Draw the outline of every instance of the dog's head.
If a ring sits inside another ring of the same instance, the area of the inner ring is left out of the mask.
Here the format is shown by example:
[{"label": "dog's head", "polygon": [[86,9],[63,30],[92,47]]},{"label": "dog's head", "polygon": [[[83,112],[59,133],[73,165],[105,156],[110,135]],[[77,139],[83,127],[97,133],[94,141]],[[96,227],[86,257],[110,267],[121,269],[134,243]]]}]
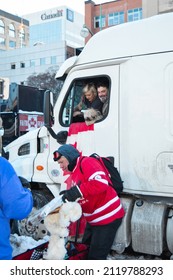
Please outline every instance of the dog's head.
[{"label": "dog's head", "polygon": [[88,125],[90,125],[96,122],[96,121],[101,119],[102,117],[101,113],[99,113],[101,112],[92,108],[91,108],[89,109],[88,109],[84,111],[84,115],[85,123]]}]

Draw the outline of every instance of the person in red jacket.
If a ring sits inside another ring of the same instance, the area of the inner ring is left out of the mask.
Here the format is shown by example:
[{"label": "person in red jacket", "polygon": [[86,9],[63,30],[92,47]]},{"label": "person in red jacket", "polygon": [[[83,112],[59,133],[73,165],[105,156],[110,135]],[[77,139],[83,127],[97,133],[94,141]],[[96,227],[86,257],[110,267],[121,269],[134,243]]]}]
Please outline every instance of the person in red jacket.
[{"label": "person in red jacket", "polygon": [[117,230],[121,223],[125,213],[120,200],[115,190],[108,184],[110,180],[109,176],[105,173],[104,169],[100,162],[96,159],[91,157],[85,157],[81,160],[82,157],[77,149],[73,146],[69,144],[64,144],[57,149],[54,153],[54,161],[57,161],[63,171],[70,171],[71,180],[73,183],[70,189],[59,192],[64,202],[69,201],[78,201],[81,205],[83,214],[86,219],[87,223],[83,238],[83,242],[89,244],[89,250],[88,259],[105,260],[111,249]]}]

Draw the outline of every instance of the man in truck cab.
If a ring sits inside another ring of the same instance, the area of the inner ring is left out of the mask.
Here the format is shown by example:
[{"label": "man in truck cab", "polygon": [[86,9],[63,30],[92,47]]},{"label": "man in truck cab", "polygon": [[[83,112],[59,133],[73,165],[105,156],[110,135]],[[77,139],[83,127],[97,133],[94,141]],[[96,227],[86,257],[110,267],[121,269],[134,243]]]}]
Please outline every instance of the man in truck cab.
[{"label": "man in truck cab", "polygon": [[103,81],[103,82],[101,81],[99,82],[98,82],[97,86],[97,90],[98,96],[102,103],[103,103],[102,112],[103,117],[105,117],[108,113],[109,97],[109,92],[107,83]]},{"label": "man in truck cab", "polygon": [[82,207],[82,211],[87,223],[83,237],[83,242],[89,245],[89,250],[88,259],[102,260],[106,260],[112,246],[117,230],[121,223],[125,213],[120,200],[115,190],[109,185],[110,181],[109,175],[105,173],[105,169],[97,159],[90,157],[82,157],[77,149],[73,146],[69,144],[64,144],[57,149],[54,153],[54,161],[57,161],[64,173],[70,171],[71,187],[67,190],[60,191],[60,194],[64,202],[69,201],[78,201]]}]

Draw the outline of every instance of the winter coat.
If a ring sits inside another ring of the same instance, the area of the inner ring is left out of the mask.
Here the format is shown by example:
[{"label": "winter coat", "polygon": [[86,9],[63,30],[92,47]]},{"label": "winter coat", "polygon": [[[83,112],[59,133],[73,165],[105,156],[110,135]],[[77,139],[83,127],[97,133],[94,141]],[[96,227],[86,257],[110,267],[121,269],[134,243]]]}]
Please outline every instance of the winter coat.
[{"label": "winter coat", "polygon": [[0,156],[0,260],[8,260],[12,259],[12,248],[10,244],[10,219],[15,219],[20,220],[25,218],[31,212],[33,205],[33,200],[31,192],[27,189],[23,187],[13,168],[9,162],[4,158]]},{"label": "winter coat", "polygon": [[87,99],[85,97],[84,102],[84,103],[87,107],[88,108],[92,108],[101,112],[100,113],[102,112],[103,103],[101,102],[98,96],[91,102]]},{"label": "winter coat", "polygon": [[78,185],[81,193],[83,197],[78,201],[81,205],[83,211],[83,215],[84,215],[88,223],[92,225],[103,225],[108,224],[119,218],[123,217],[125,213],[120,200],[116,192],[112,187],[107,184],[111,181],[108,175],[106,175],[104,169],[98,160],[94,158],[88,157],[83,158],[81,162],[81,157],[77,159],[77,164],[72,173],[71,174],[72,185]]},{"label": "winter coat", "polygon": [[108,110],[109,100],[107,99],[103,104],[102,111],[102,115],[105,116],[108,114]]},{"label": "winter coat", "polygon": [[99,113],[102,113],[102,110],[103,104],[99,98],[98,96],[91,102],[86,98],[84,96],[84,100],[82,101],[74,108],[74,112],[77,111],[81,111],[83,109],[87,109],[92,108],[101,112]]}]

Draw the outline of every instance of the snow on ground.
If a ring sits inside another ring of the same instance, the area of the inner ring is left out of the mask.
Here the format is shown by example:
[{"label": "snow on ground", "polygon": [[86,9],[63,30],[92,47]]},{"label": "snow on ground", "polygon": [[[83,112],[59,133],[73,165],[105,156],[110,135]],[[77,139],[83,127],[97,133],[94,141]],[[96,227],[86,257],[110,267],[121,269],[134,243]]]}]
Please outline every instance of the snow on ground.
[{"label": "snow on ground", "polygon": [[13,257],[27,251],[29,249],[35,248],[36,247],[48,241],[49,241],[49,236],[45,236],[44,238],[37,241],[32,238],[28,236],[20,236],[16,234],[11,234],[10,239],[11,245],[13,249]]},{"label": "snow on ground", "polygon": [[[37,241],[32,238],[28,236],[20,236],[16,234],[11,234],[10,239],[11,244],[13,249],[13,257],[27,251],[29,249],[31,249],[36,247],[40,245],[49,241],[49,236],[45,236],[44,238]],[[157,260],[162,259],[162,258],[149,255],[134,254],[123,252],[125,253],[119,254],[114,251],[112,251],[108,256],[107,260],[149,260]]]}]

